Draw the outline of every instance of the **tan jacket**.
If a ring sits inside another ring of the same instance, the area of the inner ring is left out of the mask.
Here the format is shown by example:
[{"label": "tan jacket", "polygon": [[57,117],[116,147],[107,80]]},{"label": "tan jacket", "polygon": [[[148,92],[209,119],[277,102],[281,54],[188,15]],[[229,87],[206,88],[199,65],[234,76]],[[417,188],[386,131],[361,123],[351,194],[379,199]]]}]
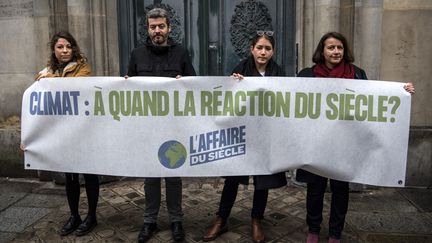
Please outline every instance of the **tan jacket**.
[{"label": "tan jacket", "polygon": [[71,62],[67,64],[67,65],[64,69],[62,74],[59,73],[58,70],[54,72],[51,68],[47,67],[38,73],[35,79],[35,80],[39,80],[42,78],[63,77],[77,77],[90,76],[91,74],[91,68],[89,64],[87,63],[83,63]]}]

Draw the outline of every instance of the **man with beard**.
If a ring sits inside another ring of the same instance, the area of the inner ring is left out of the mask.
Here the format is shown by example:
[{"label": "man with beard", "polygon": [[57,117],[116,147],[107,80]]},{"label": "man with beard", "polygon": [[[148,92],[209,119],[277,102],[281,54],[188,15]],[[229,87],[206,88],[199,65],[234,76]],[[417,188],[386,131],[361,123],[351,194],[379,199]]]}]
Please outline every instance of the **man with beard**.
[{"label": "man with beard", "polygon": [[[128,72],[126,77],[137,76],[151,76],[168,77],[195,76],[196,73],[193,67],[187,50],[181,46],[175,43],[169,38],[170,28],[170,24],[167,11],[160,8],[155,8],[147,12],[146,21],[148,29],[148,37],[144,46],[136,48],[132,51],[129,62]],[[154,233],[158,231],[157,223],[156,223],[161,201],[161,178],[145,178],[144,188],[146,201],[144,216],[144,224],[138,236],[138,242],[145,242],[149,240]],[[182,241],[185,235],[182,225],[183,218],[182,205],[182,183],[181,178],[177,177],[165,178],[166,190],[166,201],[173,238],[176,241]]]}]

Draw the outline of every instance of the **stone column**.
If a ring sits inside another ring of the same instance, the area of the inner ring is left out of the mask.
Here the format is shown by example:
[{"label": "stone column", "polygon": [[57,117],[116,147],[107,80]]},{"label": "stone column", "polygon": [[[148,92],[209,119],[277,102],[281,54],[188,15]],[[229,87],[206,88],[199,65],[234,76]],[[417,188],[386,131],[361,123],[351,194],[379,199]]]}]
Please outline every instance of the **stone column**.
[{"label": "stone column", "polygon": [[339,28],[339,32],[343,34],[347,39],[347,40],[350,45],[353,49],[354,37],[355,15],[355,1],[353,0],[341,0],[340,7]]},{"label": "stone column", "polygon": [[[26,87],[30,85],[34,80],[35,71],[38,70],[34,61],[37,59],[37,51],[33,43],[35,43],[35,25],[37,25],[34,20],[40,15],[46,14],[38,11],[35,2],[31,0],[19,0],[15,1],[1,1],[0,22],[0,28],[1,32],[0,39],[0,50],[2,50],[0,57],[0,121],[11,116],[20,115],[22,94]],[[41,16],[41,21],[47,22],[47,20]]]},{"label": "stone column", "polygon": [[95,67],[94,62],[94,58],[92,44],[92,22],[90,14],[91,14],[91,8],[90,8],[92,0],[89,1],[85,0],[68,0],[67,2],[69,31],[75,38],[82,51],[88,59],[94,72]]},{"label": "stone column", "polygon": [[115,75],[119,75],[118,48],[117,11],[117,2],[114,0],[102,1],[104,0],[68,0],[68,10],[69,30],[74,35],[92,67],[94,75],[102,76]]},{"label": "stone column", "polygon": [[316,46],[321,37],[326,33],[330,31],[339,31],[339,26],[340,4],[340,0],[315,0],[314,13],[314,42]]},{"label": "stone column", "polygon": [[303,29],[303,46],[298,49],[303,51],[299,51],[299,55],[303,55],[303,63],[299,63],[299,69],[312,65],[312,56],[318,42],[322,36],[324,34],[330,31],[339,31],[339,25],[340,0],[314,0],[312,1],[307,1],[301,2],[303,5],[303,18],[301,24],[302,24],[301,28]]},{"label": "stone column", "polygon": [[313,32],[315,31],[314,24],[314,2],[305,0],[303,3],[304,5],[304,15],[302,21],[303,27],[302,25],[303,33],[303,42],[304,43],[300,42],[303,46],[299,49],[304,51],[301,54],[299,50],[299,56],[300,54],[303,58],[303,67],[300,63],[299,71],[303,68],[307,67],[311,65],[312,65],[312,57],[314,49],[314,45],[315,45]]},{"label": "stone column", "polygon": [[358,18],[356,18],[356,28],[359,28],[355,31],[354,38],[354,45],[356,61],[355,63],[365,70],[369,79],[380,79],[381,51],[382,27],[382,22],[383,0],[364,0],[362,1],[356,0],[356,13],[358,13]]},{"label": "stone column", "polygon": [[67,4],[67,0],[34,0],[35,7],[34,12],[34,22],[35,44],[36,56],[35,60],[36,68],[35,73],[36,73],[43,69],[47,62],[48,58],[50,54],[50,50],[48,44],[52,36],[59,31],[68,30]]}]

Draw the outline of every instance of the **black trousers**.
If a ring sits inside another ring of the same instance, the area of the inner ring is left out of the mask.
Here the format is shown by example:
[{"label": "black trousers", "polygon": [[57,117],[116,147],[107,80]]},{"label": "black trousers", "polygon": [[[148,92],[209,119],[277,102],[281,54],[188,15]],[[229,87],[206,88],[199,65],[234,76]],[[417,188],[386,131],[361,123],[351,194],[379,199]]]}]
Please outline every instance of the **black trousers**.
[{"label": "black trousers", "polygon": [[[348,209],[349,193],[349,183],[330,179],[330,186],[332,193],[331,207],[330,211],[329,226],[329,236],[338,239],[340,239],[342,231],[344,226],[345,218]],[[319,234],[321,228],[320,225],[322,221],[323,201],[328,179],[320,176],[317,176],[316,180],[307,184],[307,199],[306,197],[307,217],[306,221],[309,227],[309,233]]]},{"label": "black trousers", "polygon": [[[67,198],[69,206],[71,213],[71,215],[75,216],[79,216],[79,205],[80,191],[79,174],[75,173],[65,173],[66,183],[65,185]],[[98,175],[90,174],[83,174],[85,181],[85,185],[88,202],[88,215],[96,217],[96,209],[98,201],[99,193],[99,182]]]},{"label": "black trousers", "polygon": [[[224,186],[219,207],[218,215],[222,218],[226,220],[229,216],[237,195],[239,183],[239,181],[228,176],[225,180]],[[264,212],[266,207],[268,196],[268,189],[260,190],[255,189],[253,199],[253,205],[251,213],[251,217],[261,219],[264,217]]]}]

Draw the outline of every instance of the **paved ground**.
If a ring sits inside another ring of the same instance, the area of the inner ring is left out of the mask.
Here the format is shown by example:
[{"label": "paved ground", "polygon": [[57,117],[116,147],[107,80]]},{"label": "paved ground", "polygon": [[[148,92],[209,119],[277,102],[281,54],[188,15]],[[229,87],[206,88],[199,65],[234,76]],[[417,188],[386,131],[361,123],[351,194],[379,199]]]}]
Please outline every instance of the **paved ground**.
[{"label": "paved ground", "polygon": [[[63,223],[68,217],[68,208],[63,187],[52,183],[17,179],[0,178],[0,242],[135,242],[142,223],[144,199],[142,179],[130,178],[108,183],[101,185],[100,201],[98,207],[98,217],[99,225],[88,235],[81,237],[70,236],[60,237],[58,233]],[[414,189],[374,188],[350,193],[349,211],[342,242],[432,242],[432,189]],[[305,188],[290,183],[287,187],[270,191],[264,226],[267,242],[304,242],[307,230],[305,222]],[[212,222],[220,197],[223,180],[218,178],[197,179],[185,178],[183,181],[186,242],[200,242],[205,228]],[[241,187],[229,222],[230,230],[214,242],[251,242],[250,233],[250,212],[253,187]],[[150,242],[172,242],[165,205],[162,206],[158,224],[161,229]],[[85,193],[81,193],[81,211],[86,212],[86,202]],[[329,195],[326,194],[325,209],[325,223],[328,219]],[[327,228],[325,224],[320,237],[325,243]]]}]

